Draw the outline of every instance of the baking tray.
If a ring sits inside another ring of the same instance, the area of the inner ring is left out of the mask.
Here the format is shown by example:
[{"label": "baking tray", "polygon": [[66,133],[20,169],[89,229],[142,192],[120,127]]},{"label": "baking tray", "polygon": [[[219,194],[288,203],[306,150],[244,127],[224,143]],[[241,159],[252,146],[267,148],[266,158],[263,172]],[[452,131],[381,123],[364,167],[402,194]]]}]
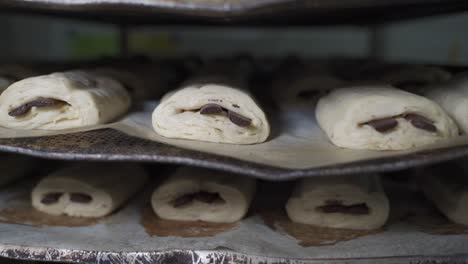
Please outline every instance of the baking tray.
[{"label": "baking tray", "polygon": [[155,216],[148,204],[151,188],[132,200],[118,212],[103,219],[93,220],[47,216],[32,209],[29,200],[29,193],[36,180],[27,180],[0,191],[0,256],[11,258],[33,260],[90,263],[133,263],[212,264],[243,263],[262,264],[365,263],[389,264],[408,263],[468,263],[468,227],[450,223],[432,207],[420,194],[400,188],[394,193],[388,191],[392,207],[390,221],[383,229],[371,231],[331,230],[293,224],[288,220],[282,208],[291,186],[283,183],[271,183],[261,182],[258,186],[256,199],[247,218],[236,224],[215,224],[163,221]]},{"label": "baking tray", "polygon": [[[151,125],[151,113],[158,103],[157,101],[148,101],[129,112],[125,117],[114,123],[68,131],[34,131],[12,130],[0,128],[0,152],[6,152],[24,154],[42,158],[64,160],[113,161],[123,161],[178,164],[221,170],[274,181],[285,181],[303,177],[334,175],[346,175],[394,171],[457,159],[468,155],[468,136],[462,136],[436,144],[406,151],[372,151],[340,149],[332,145],[315,122],[313,108],[291,105],[281,111],[272,106],[274,102],[265,102],[265,110],[269,113],[272,130],[270,139],[266,143],[255,145],[235,145],[168,139],[156,134]],[[355,65],[366,63],[366,61],[337,59],[335,69],[338,75]],[[455,74],[466,71],[466,67],[443,67]],[[258,87],[271,87],[267,84]]]},{"label": "baking tray", "polygon": [[151,162],[177,164],[195,166],[232,172],[251,176],[266,180],[279,181],[291,180],[302,177],[313,176],[338,175],[393,171],[457,159],[468,155],[468,145],[455,147],[430,150],[396,156],[342,164],[310,169],[284,169],[236,159],[219,155],[185,149],[145,139],[134,137],[113,129],[107,128],[90,131],[42,137],[35,137],[0,139],[0,151],[14,153],[24,154],[47,159],[66,160],[116,161]]},{"label": "baking tray", "polygon": [[198,0],[194,1],[188,0],[65,0],[8,0],[0,2],[0,10],[7,12],[37,13],[41,14],[90,19],[95,19],[115,23],[132,24],[136,23],[201,24],[221,24],[225,25],[234,24],[282,25],[339,24],[347,24],[378,23],[395,20],[445,13],[461,12],[468,9],[468,2],[461,0],[367,0]]}]

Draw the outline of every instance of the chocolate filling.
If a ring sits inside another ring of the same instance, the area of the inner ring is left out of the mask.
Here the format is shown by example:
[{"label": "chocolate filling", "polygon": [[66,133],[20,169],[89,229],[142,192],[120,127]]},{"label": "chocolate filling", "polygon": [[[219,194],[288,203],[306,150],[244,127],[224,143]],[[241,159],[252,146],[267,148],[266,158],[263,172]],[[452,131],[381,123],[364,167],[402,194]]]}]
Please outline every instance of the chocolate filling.
[{"label": "chocolate filling", "polygon": [[430,120],[421,115],[413,114],[410,113],[405,115],[404,118],[410,122],[414,127],[431,132],[436,132],[437,130],[437,128],[433,125],[433,121]]},{"label": "chocolate filling", "polygon": [[433,125],[433,121],[423,116],[412,113],[401,115],[385,118],[372,120],[360,125],[368,125],[373,127],[377,131],[381,133],[387,132],[395,128],[398,124],[397,117],[402,117],[411,123],[414,127],[431,132],[436,132],[437,130],[436,126]]},{"label": "chocolate filling", "polygon": [[324,205],[316,207],[316,210],[321,212],[324,213],[340,213],[354,215],[364,215],[369,214],[370,210],[366,203],[360,203],[348,205],[343,205],[341,201],[326,201]]},{"label": "chocolate filling", "polygon": [[24,104],[16,108],[15,108],[8,113],[10,116],[14,116],[14,117],[23,115],[27,113],[31,110],[32,107],[44,107],[57,106],[67,104],[66,102],[59,100],[51,98],[45,98],[39,97],[39,98]]},{"label": "chocolate filling", "polygon": [[398,123],[396,119],[392,117],[387,118],[379,119],[378,119],[367,122],[366,124],[371,126],[377,131],[381,133],[383,133],[393,129],[394,128],[398,125]]},{"label": "chocolate filling", "polygon": [[222,111],[224,111],[222,107],[216,104],[211,103],[203,106],[202,107],[200,110],[200,114],[206,115],[207,114],[219,114],[224,112]]},{"label": "chocolate filling", "polygon": [[[218,104],[210,103],[201,107],[200,112],[200,114],[206,115],[215,114],[223,114],[227,113],[229,120],[236,125],[242,127],[248,127],[251,123],[252,120],[249,118],[235,112],[224,108]],[[240,108],[236,104],[236,108]]]},{"label": "chocolate filling", "polygon": [[192,202],[194,198],[193,195],[194,194],[185,194],[187,195],[183,195],[177,198],[172,201],[171,202],[171,203],[174,208],[178,208],[183,206]]},{"label": "chocolate filling", "polygon": [[64,193],[56,192],[52,192],[54,193],[49,193],[45,194],[41,200],[41,203],[48,205],[55,203],[56,203],[63,194]]},{"label": "chocolate filling", "polygon": [[224,204],[225,200],[218,194],[220,193],[215,193],[203,191],[200,191],[195,193],[185,194],[177,198],[170,202],[174,208],[178,208],[186,205],[189,204],[195,200],[210,204],[219,203]]},{"label": "chocolate filling", "polygon": [[92,196],[88,195],[89,194],[79,193],[71,193],[70,196],[70,201],[78,203],[89,203],[93,200]]},{"label": "chocolate filling", "polygon": [[238,126],[243,127],[247,127],[250,125],[251,121],[251,119],[241,115],[237,113],[232,111],[228,111],[228,117],[230,121]]}]

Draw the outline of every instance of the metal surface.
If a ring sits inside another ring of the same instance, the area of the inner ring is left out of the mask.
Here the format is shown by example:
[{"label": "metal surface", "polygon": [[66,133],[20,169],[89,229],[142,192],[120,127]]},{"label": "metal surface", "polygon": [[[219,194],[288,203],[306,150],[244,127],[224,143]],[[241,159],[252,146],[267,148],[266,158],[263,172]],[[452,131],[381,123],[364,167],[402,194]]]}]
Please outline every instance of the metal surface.
[{"label": "metal surface", "polygon": [[196,166],[233,172],[268,180],[279,181],[290,180],[302,177],[311,176],[340,175],[362,173],[395,171],[413,167],[437,163],[463,157],[468,155],[468,146],[461,146],[420,152],[391,157],[311,169],[297,170],[282,169],[239,160],[227,157],[184,149],[144,139],[133,137],[112,129],[102,129],[93,131],[44,137],[0,139],[0,151],[24,154],[43,158],[63,160],[123,161],[133,161],[167,163]]},{"label": "metal surface", "polygon": [[128,264],[132,263],[145,264],[152,264],[156,263],[167,264],[270,264],[375,264],[410,264],[414,263],[423,264],[464,264],[468,263],[468,255],[464,256],[434,256],[432,257],[422,256],[359,259],[328,260],[299,260],[253,256],[225,251],[200,251],[178,250],[163,252],[149,252],[139,253],[135,252],[125,253],[121,253],[74,250],[63,250],[43,248],[29,248],[12,246],[4,248],[0,253],[4,257],[26,260],[58,261],[85,264],[111,264]]},{"label": "metal surface", "polygon": [[198,0],[194,1],[186,0],[73,0],[9,0],[0,2],[0,7],[4,11],[13,11],[33,13],[39,13],[69,17],[87,18],[121,23],[125,21],[129,23],[161,23],[182,24],[186,23],[215,24],[252,24],[275,25],[311,24],[364,23],[378,23],[393,20],[468,10],[468,2],[461,0],[386,0],[382,1],[378,0]]}]

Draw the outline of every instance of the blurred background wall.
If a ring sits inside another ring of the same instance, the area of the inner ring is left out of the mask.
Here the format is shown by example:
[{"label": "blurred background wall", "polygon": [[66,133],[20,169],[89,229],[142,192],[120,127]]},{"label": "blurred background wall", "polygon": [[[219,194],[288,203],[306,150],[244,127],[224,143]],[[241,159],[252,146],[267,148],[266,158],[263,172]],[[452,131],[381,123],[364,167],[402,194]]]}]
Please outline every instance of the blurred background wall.
[{"label": "blurred background wall", "polygon": [[[349,26],[286,28],[227,28],[201,27],[140,27],[131,29],[129,37],[129,45],[131,53],[142,53],[157,56],[175,56],[194,53],[206,56],[214,56],[243,51],[247,51],[260,55],[284,55],[292,53],[315,57],[338,56],[364,57],[372,55],[379,56],[387,60],[394,61],[424,62],[450,64],[468,64],[468,12],[456,15],[442,16],[412,20],[375,27],[353,27]],[[112,25],[38,16],[0,15],[0,59],[4,61],[19,60],[42,60],[91,58],[108,55],[117,55],[119,51],[118,28]]]}]

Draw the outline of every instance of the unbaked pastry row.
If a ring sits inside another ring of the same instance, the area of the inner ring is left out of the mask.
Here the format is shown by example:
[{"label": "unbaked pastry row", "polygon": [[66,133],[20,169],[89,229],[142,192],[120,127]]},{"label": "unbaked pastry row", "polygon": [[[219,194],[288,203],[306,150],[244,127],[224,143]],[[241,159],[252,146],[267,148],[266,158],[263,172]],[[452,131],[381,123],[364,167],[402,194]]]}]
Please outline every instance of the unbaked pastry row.
[{"label": "unbaked pastry row", "polygon": [[[110,69],[101,68],[93,71],[84,70],[60,72],[23,79],[12,84],[0,95],[0,126],[15,129],[32,129],[59,130],[96,125],[110,122],[127,113],[131,105],[132,94],[127,89],[124,80],[132,79],[123,73]],[[244,86],[240,87],[224,83],[223,79],[211,74],[208,79],[202,80],[197,76],[197,82],[188,83],[181,89],[163,97],[161,102],[154,112],[152,121],[155,131],[165,137],[188,139],[223,143],[240,144],[251,144],[264,142],[269,136],[270,128],[265,114]]]},{"label": "unbaked pastry row", "polygon": [[315,112],[316,121],[332,143],[338,147],[354,149],[383,150],[403,150],[435,143],[441,139],[447,139],[455,137],[464,132],[464,122],[468,124],[468,110],[466,102],[468,98],[468,80],[461,76],[451,79],[451,74],[439,68],[419,66],[393,67],[377,67],[373,64],[372,67],[362,67],[358,72],[359,79],[350,81],[338,78],[322,68],[312,68],[298,76],[284,78],[290,83],[278,82],[273,87],[273,96],[277,105],[285,111],[292,108],[310,109]]},{"label": "unbaked pastry row", "polygon": [[[108,215],[124,205],[128,200],[149,183],[149,175],[139,164],[119,163],[108,164],[102,163],[78,163],[57,170],[42,178],[34,188],[31,195],[32,204],[35,209],[51,215],[94,218]],[[389,216],[390,206],[379,175],[364,175],[306,178],[296,182],[294,189],[285,206],[287,214],[293,222],[321,227],[366,230],[378,229],[385,224]],[[255,179],[218,171],[188,167],[181,167],[156,187],[152,193],[150,199],[153,210],[157,216],[163,219],[181,221],[199,221],[219,223],[230,223],[239,221],[248,214],[257,189]],[[465,205],[468,193],[463,177],[454,177],[447,179],[428,174],[423,180],[422,187],[426,194],[447,217],[455,222],[468,225],[468,210]],[[22,164],[22,166],[5,166],[1,180],[2,186],[22,177],[28,172],[32,172],[31,160],[21,156],[5,156],[0,164]],[[273,201],[275,197],[262,197]]]},{"label": "unbaked pastry row", "polygon": [[[461,78],[457,78],[442,86],[418,91],[427,97],[380,84],[357,84],[341,81],[329,75],[311,74],[288,85],[287,89],[281,85],[274,86],[273,93],[281,103],[290,103],[297,104],[306,102],[306,107],[314,108],[317,122],[333,144],[344,148],[382,150],[403,150],[434,143],[441,139],[456,137],[468,127],[467,109],[468,91],[468,80]],[[8,128],[25,129],[49,129],[56,130],[100,124],[114,120],[128,111],[131,103],[130,95],[120,82],[109,76],[113,74],[101,75],[105,70],[91,72],[75,71],[58,73],[30,78],[14,83],[0,95],[0,125]],[[203,81],[190,82],[164,96],[152,114],[152,125],[155,131],[163,137],[233,144],[254,144],[266,141],[270,133],[270,125],[264,111],[249,93],[245,84],[233,85],[214,75]],[[409,73],[420,74],[422,79],[435,80],[444,79],[442,73],[431,68],[409,69],[390,76],[383,76],[382,80],[398,83],[395,79],[408,77]],[[405,85],[416,88],[417,84],[406,81]],[[287,101],[297,96],[299,100]],[[318,100],[316,107],[313,100]]]},{"label": "unbaked pastry row", "polygon": [[[113,212],[145,185],[148,183],[148,176],[144,169],[136,164],[117,163],[111,165],[99,163],[81,163],[58,170],[43,178],[32,190],[32,204],[35,209],[51,215],[65,215],[75,217],[103,217]],[[238,221],[245,217],[251,206],[256,190],[256,181],[252,178],[210,170],[188,167],[181,167],[174,173],[156,187],[151,196],[151,205],[156,215],[163,219],[181,221],[201,221],[219,223],[230,223]],[[333,177],[304,179],[296,184],[295,190],[286,205],[286,211],[292,221],[324,227],[355,229],[375,229],[384,225],[389,215],[389,204],[377,175],[357,177]]]}]

